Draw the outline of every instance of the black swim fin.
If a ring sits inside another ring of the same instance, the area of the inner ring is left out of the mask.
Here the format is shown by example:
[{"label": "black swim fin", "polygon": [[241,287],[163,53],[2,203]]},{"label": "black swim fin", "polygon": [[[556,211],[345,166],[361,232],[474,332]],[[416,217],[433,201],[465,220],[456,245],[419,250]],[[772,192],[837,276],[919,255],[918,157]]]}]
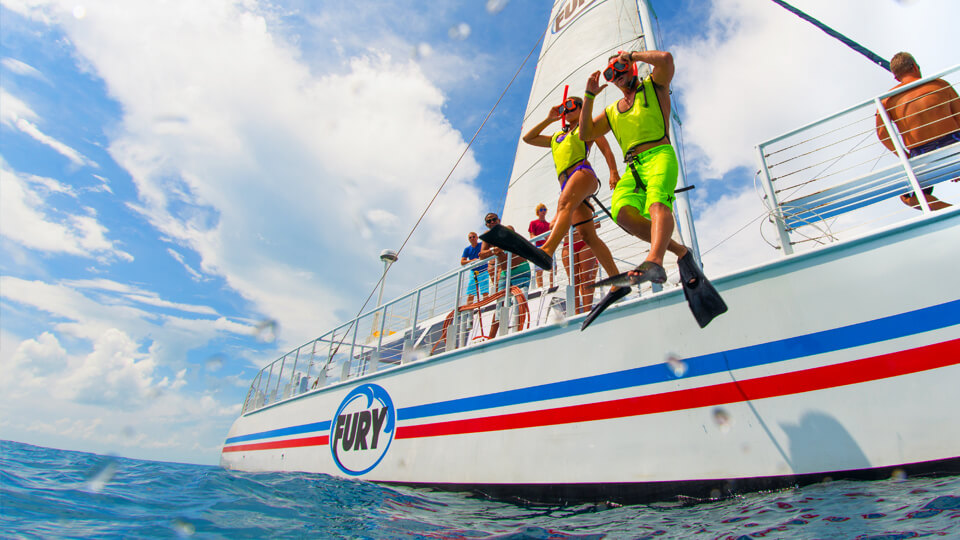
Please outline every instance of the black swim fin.
[{"label": "black swim fin", "polygon": [[729,310],[722,298],[703,273],[689,250],[683,257],[678,260],[678,264],[684,295],[692,312],[700,327],[704,328],[717,316]]},{"label": "black swim fin", "polygon": [[488,231],[480,235],[480,239],[490,244],[528,260],[544,270],[551,270],[553,266],[553,260],[547,253],[516,232],[502,225],[498,224],[493,227]]},{"label": "black swim fin", "polygon": [[648,281],[653,283],[660,284],[664,283],[667,278],[664,268],[660,265],[646,261],[630,272],[640,272],[640,275],[630,276],[628,272],[621,273],[592,283],[585,284],[586,290],[591,290],[597,287],[604,286],[623,286],[627,287],[643,283]]},{"label": "black swim fin", "polygon": [[596,304],[581,325],[581,332],[585,329],[608,307],[622,298],[628,295],[631,291],[631,287],[620,287],[607,293],[597,305]]}]

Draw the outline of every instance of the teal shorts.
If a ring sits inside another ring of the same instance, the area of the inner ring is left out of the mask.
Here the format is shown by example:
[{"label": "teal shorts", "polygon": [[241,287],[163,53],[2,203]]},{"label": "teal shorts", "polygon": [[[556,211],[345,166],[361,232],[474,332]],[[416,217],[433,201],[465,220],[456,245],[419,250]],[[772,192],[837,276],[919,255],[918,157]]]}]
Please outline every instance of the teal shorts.
[{"label": "teal shorts", "polygon": [[[664,144],[639,153],[628,166],[617,184],[612,196],[611,209],[612,216],[616,219],[620,209],[626,206],[633,206],[645,217],[649,219],[649,207],[655,203],[662,203],[672,211],[675,198],[674,192],[677,183],[679,170],[676,154],[672,145]],[[639,180],[634,174],[634,167],[641,178]],[[641,187],[637,186],[642,181]]]},{"label": "teal shorts", "polygon": [[[513,268],[511,275],[511,287],[515,286],[526,292],[529,285],[531,276],[529,263],[525,261]],[[501,269],[498,282],[498,290],[503,290],[506,285],[506,271]]]}]

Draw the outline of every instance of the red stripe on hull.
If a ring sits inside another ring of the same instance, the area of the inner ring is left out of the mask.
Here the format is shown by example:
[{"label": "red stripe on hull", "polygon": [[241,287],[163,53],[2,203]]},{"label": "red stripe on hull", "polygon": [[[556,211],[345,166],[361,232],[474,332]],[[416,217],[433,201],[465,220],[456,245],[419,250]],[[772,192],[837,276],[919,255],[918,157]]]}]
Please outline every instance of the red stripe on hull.
[{"label": "red stripe on hull", "polygon": [[[498,431],[602,420],[668,412],[789,395],[867,382],[944,367],[960,363],[960,339],[833,365],[739,381],[645,396],[595,403],[453,421],[398,427],[395,439],[405,439]],[[224,447],[223,452],[259,450],[328,445],[328,436],[320,436]]]},{"label": "red stripe on hull", "polygon": [[295,439],[290,439],[260,443],[244,444],[231,446],[223,448],[222,452],[230,452],[277,449],[311,446],[320,446],[327,445],[329,437],[328,435],[310,437]]},{"label": "red stripe on hull", "polygon": [[625,399],[480,418],[401,427],[397,429],[396,439],[427,437],[517,429],[610,419],[667,412],[788,395],[860,383],[914,373],[960,363],[960,339],[919,348],[833,365],[735,382]]}]

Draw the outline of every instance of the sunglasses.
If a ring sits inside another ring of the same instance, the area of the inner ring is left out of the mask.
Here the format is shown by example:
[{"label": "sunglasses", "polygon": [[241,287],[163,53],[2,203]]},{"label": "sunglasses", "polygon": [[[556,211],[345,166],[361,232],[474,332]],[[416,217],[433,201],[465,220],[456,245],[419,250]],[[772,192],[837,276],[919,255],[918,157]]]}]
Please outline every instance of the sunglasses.
[{"label": "sunglasses", "polygon": [[560,114],[566,114],[567,112],[571,112],[580,108],[580,104],[572,98],[568,98],[560,107]]},{"label": "sunglasses", "polygon": [[628,71],[631,65],[624,62],[618,58],[613,60],[603,72],[604,80],[612,81],[619,76]]},{"label": "sunglasses", "polygon": [[499,218],[487,218],[486,220],[485,218],[485,223],[497,223],[499,220]]},{"label": "sunglasses", "polygon": [[540,212],[545,212],[548,210],[545,208],[541,208],[537,210],[538,214]]}]

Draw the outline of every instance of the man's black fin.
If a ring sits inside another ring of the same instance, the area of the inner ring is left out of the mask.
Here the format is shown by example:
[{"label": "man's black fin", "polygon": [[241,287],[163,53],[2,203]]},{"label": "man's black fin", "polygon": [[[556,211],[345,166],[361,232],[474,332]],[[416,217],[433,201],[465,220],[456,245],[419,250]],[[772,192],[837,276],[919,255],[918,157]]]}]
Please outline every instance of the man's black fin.
[{"label": "man's black fin", "polygon": [[583,287],[587,290],[592,290],[598,287],[607,286],[622,286],[629,287],[632,283],[632,281],[628,275],[628,272],[624,272],[619,274],[590,283],[583,284]]},{"label": "man's black fin", "polygon": [[703,273],[693,258],[692,253],[689,251],[677,261],[684,295],[693,314],[699,326],[703,328],[718,315],[726,312],[728,308],[722,298]]},{"label": "man's black fin", "polygon": [[480,239],[492,245],[528,260],[544,270],[551,270],[553,266],[552,257],[519,234],[500,224],[493,227],[488,231],[480,235]]},{"label": "man's black fin", "polygon": [[581,325],[581,332],[585,329],[608,307],[622,298],[628,295],[631,291],[631,287],[622,287],[609,291],[597,305],[596,304]]}]

